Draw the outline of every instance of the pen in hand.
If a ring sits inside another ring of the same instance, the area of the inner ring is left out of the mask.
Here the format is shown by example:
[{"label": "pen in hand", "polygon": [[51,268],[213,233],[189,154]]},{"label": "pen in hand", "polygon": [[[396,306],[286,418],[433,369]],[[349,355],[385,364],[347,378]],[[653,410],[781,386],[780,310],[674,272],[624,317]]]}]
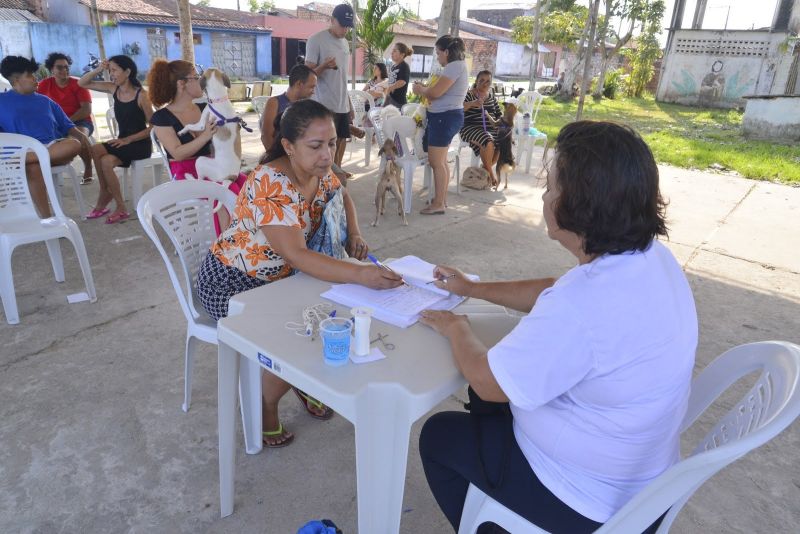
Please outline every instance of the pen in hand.
[{"label": "pen in hand", "polygon": [[[370,254],[367,254],[367,258],[378,267],[394,274],[401,276],[390,268],[381,262],[374,256]],[[409,284],[401,277],[401,281],[404,285],[408,286]]]},{"label": "pen in hand", "polygon": [[449,279],[453,278],[457,275],[454,273],[449,275],[442,277],[437,278],[428,282],[425,283],[427,284],[431,284],[435,282],[440,281],[444,282]]}]

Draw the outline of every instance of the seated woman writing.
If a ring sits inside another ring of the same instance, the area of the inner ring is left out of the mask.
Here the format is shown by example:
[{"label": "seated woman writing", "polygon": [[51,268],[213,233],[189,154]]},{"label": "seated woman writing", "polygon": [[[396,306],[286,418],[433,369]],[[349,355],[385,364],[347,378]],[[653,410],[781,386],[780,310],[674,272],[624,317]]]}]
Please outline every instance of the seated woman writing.
[{"label": "seated woman writing", "polygon": [[[331,111],[313,100],[301,100],[290,106],[282,116],[279,134],[260,165],[251,173],[239,195],[232,223],[213,246],[203,262],[197,277],[197,288],[203,308],[215,319],[227,316],[229,299],[236,294],[290,276],[295,269],[325,281],[358,283],[373,288],[390,288],[402,284],[400,276],[371,264],[350,263],[310,250],[307,246],[323,223],[325,210],[340,203],[346,217],[347,253],[358,259],[365,259],[369,248],[361,237],[353,201],[331,170],[337,138]],[[271,373],[263,373],[263,412],[264,446],[281,447],[292,441],[293,435],[284,429],[278,418],[278,402],[291,386]],[[330,418],[331,410],[298,391],[309,413],[316,418]]]},{"label": "seated woman writing", "polygon": [[[211,140],[217,128],[216,121],[210,120],[203,132],[188,132],[178,136],[185,124],[193,124],[200,120],[205,103],[197,104],[192,101],[204,95],[197,76],[193,63],[182,60],[168,62],[159,58],[151,66],[147,78],[151,102],[159,109],[152,115],[150,122],[154,129],[157,139],[166,152],[169,162],[171,176],[178,180],[197,177],[196,161],[199,156],[210,156],[212,152]],[[231,216],[221,209],[215,220],[217,234],[227,227]],[[228,186],[230,190],[237,194],[248,177],[240,173],[239,178]]]},{"label": "seated woman writing", "polygon": [[460,295],[474,296],[527,313],[512,332],[490,349],[482,345],[471,330],[468,318],[448,312],[423,311],[423,322],[448,338],[457,365],[479,398],[475,403],[496,402],[496,414],[482,417],[464,413],[439,413],[427,421],[420,436],[420,452],[426,476],[435,498],[454,528],[458,527],[469,483],[548,532],[592,533],[664,471],[679,460],[679,429],[686,410],[698,337],[697,315],[692,293],[680,265],[657,237],[667,235],[656,162],[642,138],[628,127],[606,122],[580,121],[566,125],[557,136],[556,154],[548,169],[543,211],[548,236],[577,258],[577,265],[560,277],[508,282],[472,283],[453,267],[436,267],[437,285]]},{"label": "seated woman writing", "polygon": [[491,71],[485,70],[478,73],[475,84],[467,93],[464,102],[464,125],[460,131],[461,140],[469,144],[476,156],[480,156],[483,168],[488,171],[492,185],[496,187],[499,183],[494,169],[499,155],[495,145],[498,133],[498,127],[502,112],[491,88],[492,76]]}]

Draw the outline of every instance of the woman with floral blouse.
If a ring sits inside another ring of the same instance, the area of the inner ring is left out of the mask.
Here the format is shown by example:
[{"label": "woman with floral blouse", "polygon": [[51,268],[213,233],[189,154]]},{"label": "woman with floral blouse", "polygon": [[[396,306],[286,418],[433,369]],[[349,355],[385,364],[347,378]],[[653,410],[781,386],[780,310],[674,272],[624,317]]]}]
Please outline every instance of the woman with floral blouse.
[{"label": "woman with floral blouse", "polygon": [[[373,288],[391,288],[403,283],[398,275],[373,265],[347,262],[311,250],[305,246],[321,226],[326,205],[337,193],[341,194],[347,223],[347,253],[358,259],[365,259],[369,248],[360,235],[354,203],[331,170],[336,142],[336,134],[331,113],[319,103],[311,100],[302,100],[289,107],[282,117],[279,134],[259,166],[250,175],[239,195],[230,226],[222,233],[205,258],[197,277],[197,290],[204,308],[215,320],[227,316],[229,299],[236,294],[290,276],[295,269],[325,281],[358,283]],[[262,374],[264,446],[281,447],[289,444],[295,436],[284,429],[278,418],[278,402],[290,388],[289,384],[269,372]],[[296,389],[309,413],[316,418],[327,419],[333,414],[331,410]]]}]

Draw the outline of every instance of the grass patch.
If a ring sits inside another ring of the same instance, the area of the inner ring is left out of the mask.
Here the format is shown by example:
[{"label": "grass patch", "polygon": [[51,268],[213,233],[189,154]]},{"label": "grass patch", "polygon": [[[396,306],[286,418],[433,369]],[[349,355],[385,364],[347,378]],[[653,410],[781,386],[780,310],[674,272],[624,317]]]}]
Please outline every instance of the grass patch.
[{"label": "grass patch", "polygon": [[[741,133],[742,112],[734,110],[705,109],[657,102],[653,98],[604,100],[597,103],[589,97],[585,103],[583,118],[587,119],[612,120],[630,125],[642,135],[652,150],[658,162],[685,168],[706,169],[715,164],[737,172],[747,178],[800,184],[800,146],[745,139]],[[538,116],[536,127],[547,134],[550,140],[554,140],[562,126],[574,120],[578,101],[564,103],[548,98],[543,103]]]}]

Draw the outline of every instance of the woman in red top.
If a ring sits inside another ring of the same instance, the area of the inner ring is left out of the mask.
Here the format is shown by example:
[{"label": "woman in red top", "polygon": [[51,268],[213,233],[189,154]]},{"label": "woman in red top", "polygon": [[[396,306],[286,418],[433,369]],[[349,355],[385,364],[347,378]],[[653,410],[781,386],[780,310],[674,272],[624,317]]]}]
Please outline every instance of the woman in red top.
[{"label": "woman in red top", "polygon": [[94,125],[91,118],[92,108],[92,99],[89,91],[79,86],[76,78],[70,77],[70,67],[73,61],[69,56],[59,52],[53,52],[46,58],[45,65],[52,76],[43,80],[38,84],[37,92],[46,96],[55,101],[74,124],[76,128],[86,136],[82,141],[80,157],[84,165],[83,185],[92,181],[92,168],[91,145],[88,139],[94,131]]}]

